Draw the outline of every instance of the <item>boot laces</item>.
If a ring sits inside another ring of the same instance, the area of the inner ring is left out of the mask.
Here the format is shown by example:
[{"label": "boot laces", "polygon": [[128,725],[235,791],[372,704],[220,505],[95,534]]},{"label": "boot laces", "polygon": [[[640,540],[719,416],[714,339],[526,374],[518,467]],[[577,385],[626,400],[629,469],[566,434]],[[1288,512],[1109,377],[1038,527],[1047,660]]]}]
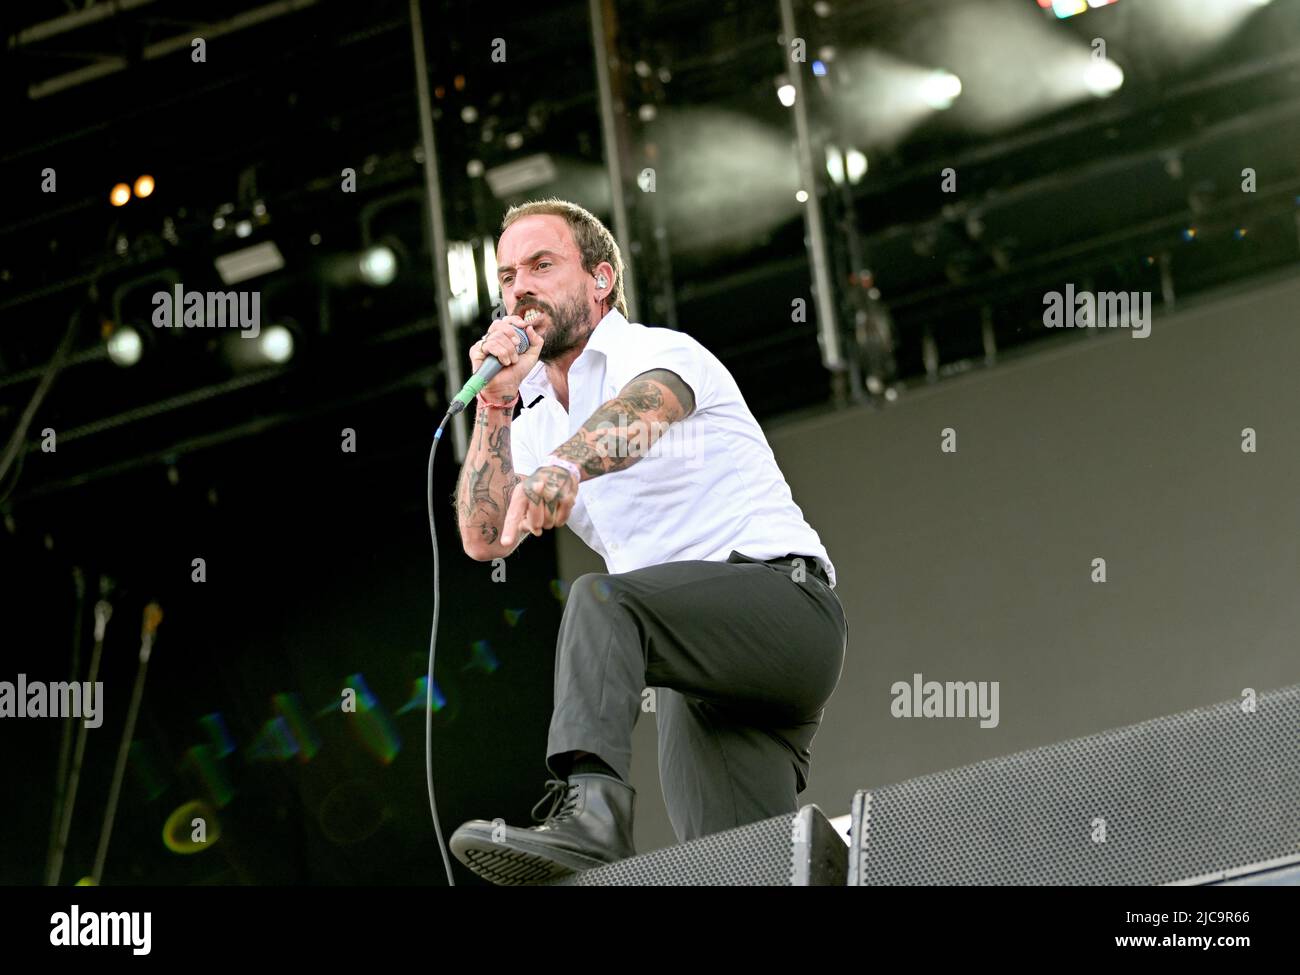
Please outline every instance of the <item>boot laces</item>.
[{"label": "boot laces", "polygon": [[[577,808],[580,785],[571,783],[563,779],[549,779],[546,784],[547,794],[533,807],[532,818],[539,823],[548,823],[569,817]],[[538,808],[549,800],[552,805],[543,818],[538,816]]]}]

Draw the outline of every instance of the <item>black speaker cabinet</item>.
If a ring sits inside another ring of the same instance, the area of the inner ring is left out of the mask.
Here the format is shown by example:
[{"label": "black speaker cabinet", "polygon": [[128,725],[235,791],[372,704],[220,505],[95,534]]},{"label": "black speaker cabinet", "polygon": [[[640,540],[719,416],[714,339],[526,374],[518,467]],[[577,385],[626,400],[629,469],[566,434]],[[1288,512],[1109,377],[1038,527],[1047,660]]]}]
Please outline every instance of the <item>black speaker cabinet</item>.
[{"label": "black speaker cabinet", "polygon": [[1127,885],[1297,882],[1294,865],[1300,864],[1300,684],[1250,698],[1244,698],[857,793],[851,807],[849,885]]},{"label": "black speaker cabinet", "polygon": [[549,886],[844,886],[847,874],[847,845],[816,805],[806,805],[795,814],[776,817],[702,837],[683,844],[631,857],[605,867],[583,871],[553,882]]}]

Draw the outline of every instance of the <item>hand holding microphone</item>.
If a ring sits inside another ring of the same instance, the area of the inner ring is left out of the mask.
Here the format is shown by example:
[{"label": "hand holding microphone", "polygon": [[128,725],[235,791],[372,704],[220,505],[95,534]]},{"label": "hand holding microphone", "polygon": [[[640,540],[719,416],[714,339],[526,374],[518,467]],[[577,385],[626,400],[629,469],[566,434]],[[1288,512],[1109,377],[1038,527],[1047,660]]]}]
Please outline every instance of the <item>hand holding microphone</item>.
[{"label": "hand holding microphone", "polygon": [[522,316],[510,315],[494,321],[486,335],[472,346],[469,351],[474,376],[454,399],[449,412],[453,415],[463,410],[480,391],[486,400],[496,403],[508,402],[516,395],[522,382],[535,366],[544,343],[542,338]]}]

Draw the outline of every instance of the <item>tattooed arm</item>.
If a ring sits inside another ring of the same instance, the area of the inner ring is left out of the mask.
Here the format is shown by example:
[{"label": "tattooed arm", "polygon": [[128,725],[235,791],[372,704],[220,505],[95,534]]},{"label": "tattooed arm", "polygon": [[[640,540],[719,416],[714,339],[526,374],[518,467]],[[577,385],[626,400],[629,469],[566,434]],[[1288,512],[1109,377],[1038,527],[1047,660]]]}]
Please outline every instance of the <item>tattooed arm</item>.
[{"label": "tattooed arm", "polygon": [[[555,450],[555,455],[576,464],[583,481],[630,467],[644,456],[670,426],[692,414],[696,405],[692,389],[673,371],[657,368],[637,375],[616,396],[597,409],[575,435]],[[506,546],[529,534],[540,534],[542,529],[564,525],[577,498],[578,484],[571,473],[561,466],[542,467],[520,482],[520,489],[511,501],[504,524],[502,541]]]},{"label": "tattooed arm", "polygon": [[636,376],[620,392],[618,396],[602,405],[575,435],[554,451],[557,456],[575,463],[583,473],[583,480],[624,469],[639,460],[667,430],[671,424],[687,417],[694,409],[694,397],[691,388],[673,372],[665,369],[655,369]]},{"label": "tattooed arm", "polygon": [[523,479],[514,471],[510,444],[511,420],[510,411],[487,408],[479,404],[471,440],[460,475],[454,499],[463,548],[472,559],[484,561],[509,555],[517,545],[504,545],[499,540],[514,487]]}]

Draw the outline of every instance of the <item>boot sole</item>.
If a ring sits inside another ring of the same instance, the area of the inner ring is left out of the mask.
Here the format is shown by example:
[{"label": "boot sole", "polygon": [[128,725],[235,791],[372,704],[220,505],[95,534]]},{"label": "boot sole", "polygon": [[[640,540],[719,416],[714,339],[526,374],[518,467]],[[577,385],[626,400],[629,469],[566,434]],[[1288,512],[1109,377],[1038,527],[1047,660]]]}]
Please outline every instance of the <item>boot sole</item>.
[{"label": "boot sole", "polygon": [[477,874],[495,884],[506,886],[537,884],[561,878],[583,870],[606,866],[608,862],[569,851],[559,851],[539,844],[534,845],[508,834],[505,842],[493,842],[490,837],[460,834],[452,836],[451,849],[460,861]]}]

